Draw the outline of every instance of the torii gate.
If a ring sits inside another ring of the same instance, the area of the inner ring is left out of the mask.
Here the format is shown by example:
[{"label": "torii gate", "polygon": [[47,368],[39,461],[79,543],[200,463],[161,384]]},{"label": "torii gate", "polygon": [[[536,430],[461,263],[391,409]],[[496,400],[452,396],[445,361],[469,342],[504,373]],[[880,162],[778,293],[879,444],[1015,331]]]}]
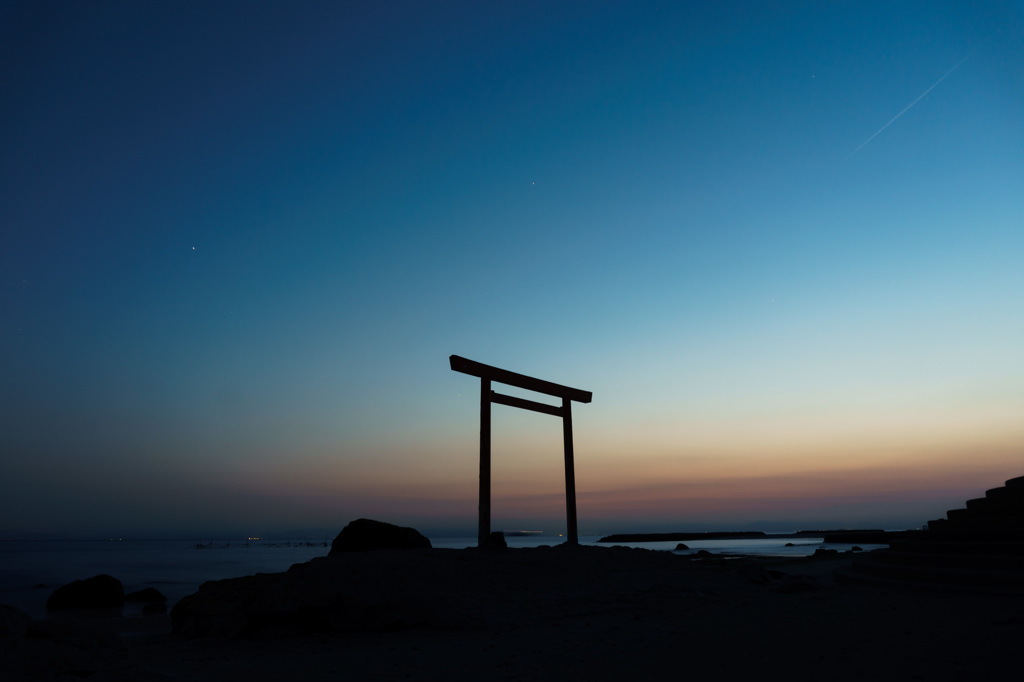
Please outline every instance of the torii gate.
[{"label": "torii gate", "polygon": [[[491,413],[490,406],[492,402],[561,417],[563,421],[563,433],[565,465],[567,525],[567,544],[578,545],[571,406],[571,401],[591,403],[592,393],[516,373],[477,362],[455,355],[450,355],[450,365],[452,370],[481,378],[480,427],[480,461],[478,545],[483,546],[490,533],[490,457]],[[562,398],[562,403],[560,407],[494,392],[491,388],[492,381]]]}]

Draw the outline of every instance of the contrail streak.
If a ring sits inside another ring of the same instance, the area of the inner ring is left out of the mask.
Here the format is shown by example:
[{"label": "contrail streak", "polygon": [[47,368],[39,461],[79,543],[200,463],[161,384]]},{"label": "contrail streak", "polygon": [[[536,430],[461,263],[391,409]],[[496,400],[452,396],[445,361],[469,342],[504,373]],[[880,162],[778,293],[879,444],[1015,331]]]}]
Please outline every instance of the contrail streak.
[{"label": "contrail streak", "polygon": [[889,121],[879,129],[852,152],[847,158],[848,159],[859,151],[904,114],[926,96],[945,79],[960,67],[970,57],[970,53],[948,71]]}]

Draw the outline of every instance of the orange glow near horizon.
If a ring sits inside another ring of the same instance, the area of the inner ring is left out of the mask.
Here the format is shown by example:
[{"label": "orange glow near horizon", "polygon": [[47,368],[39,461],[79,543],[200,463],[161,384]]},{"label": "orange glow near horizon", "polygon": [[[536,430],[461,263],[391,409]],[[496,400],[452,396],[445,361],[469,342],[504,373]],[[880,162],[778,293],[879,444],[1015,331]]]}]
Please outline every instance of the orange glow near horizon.
[{"label": "orange glow near horizon", "polygon": [[[812,527],[817,519],[860,525],[879,516],[880,509],[914,527],[1019,474],[1024,440],[1017,425],[1006,422],[989,427],[984,438],[972,436],[963,424],[931,418],[925,436],[912,439],[909,429],[881,428],[877,422],[855,436],[829,422],[796,434],[762,423],[748,423],[743,430],[723,430],[716,441],[709,429],[635,429],[645,436],[628,439],[620,431],[602,430],[599,425],[587,424],[578,431],[576,467],[580,524],[632,523],[639,528],[651,523],[755,524],[760,520],[803,520]],[[303,454],[304,469],[285,469],[269,458],[232,476],[238,490],[304,500],[308,507],[334,513],[352,509],[352,514],[418,520],[462,518],[467,525],[475,524],[478,477],[477,433],[471,432],[455,444],[425,439],[376,448],[341,460],[329,453]],[[547,526],[564,520],[564,483],[560,428],[551,428],[551,420],[496,428],[493,445],[492,512],[495,523],[529,520]]]}]

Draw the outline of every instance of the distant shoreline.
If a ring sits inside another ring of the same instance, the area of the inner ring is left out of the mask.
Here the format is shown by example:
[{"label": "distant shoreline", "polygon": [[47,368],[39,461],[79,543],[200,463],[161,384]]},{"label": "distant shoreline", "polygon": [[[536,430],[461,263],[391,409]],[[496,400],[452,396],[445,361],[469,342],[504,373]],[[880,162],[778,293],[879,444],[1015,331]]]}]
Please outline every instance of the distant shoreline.
[{"label": "distant shoreline", "polygon": [[826,542],[865,542],[882,544],[886,543],[887,531],[876,529],[844,530],[803,530],[792,533],[767,533],[763,531],[685,532],[616,534],[605,536],[596,541],[600,543],[632,543],[732,539],[765,539],[822,537],[826,538]]}]

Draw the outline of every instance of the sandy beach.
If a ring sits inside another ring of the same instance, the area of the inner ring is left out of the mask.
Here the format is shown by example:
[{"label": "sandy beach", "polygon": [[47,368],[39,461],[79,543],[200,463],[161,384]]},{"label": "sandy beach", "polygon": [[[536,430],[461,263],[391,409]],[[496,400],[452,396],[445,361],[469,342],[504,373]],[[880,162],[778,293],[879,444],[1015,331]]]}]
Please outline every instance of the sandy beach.
[{"label": "sandy beach", "polygon": [[[850,555],[820,559],[697,561],[665,552],[593,547],[494,551],[442,550],[369,552],[315,560],[283,574],[205,584],[188,606],[166,616],[136,618],[84,615],[34,621],[21,636],[6,613],[2,679],[184,680],[487,679],[621,679],[669,672],[682,675],[743,675],[800,680],[920,679],[933,680],[980,679],[1012,668],[1024,626],[1024,602],[1020,596],[956,594],[837,583],[832,571],[850,561]],[[317,607],[352,611],[358,601],[359,614],[328,622],[310,615]]]}]

